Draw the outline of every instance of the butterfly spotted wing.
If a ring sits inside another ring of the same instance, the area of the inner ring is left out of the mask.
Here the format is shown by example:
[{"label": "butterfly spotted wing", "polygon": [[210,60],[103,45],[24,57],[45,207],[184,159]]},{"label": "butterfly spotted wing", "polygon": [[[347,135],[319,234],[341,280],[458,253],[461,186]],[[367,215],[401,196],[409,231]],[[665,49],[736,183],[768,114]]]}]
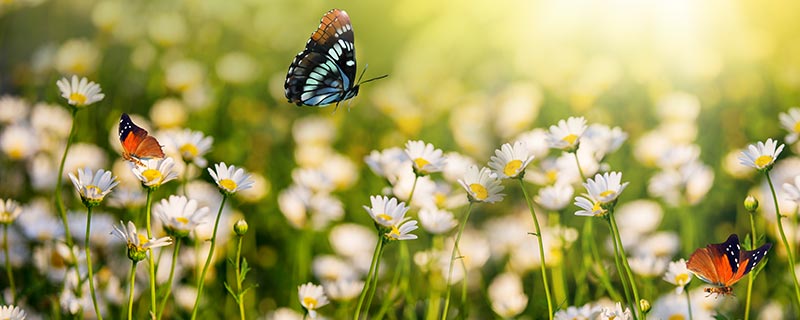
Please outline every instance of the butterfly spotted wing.
[{"label": "butterfly spotted wing", "polygon": [[163,158],[164,154],[161,146],[155,138],[149,135],[147,131],[133,123],[128,115],[123,113],[120,120],[119,127],[119,138],[123,148],[123,159],[142,165],[141,160],[156,158]]},{"label": "butterfly spotted wing", "polygon": [[298,53],[289,67],[284,87],[286,97],[290,103],[294,103],[299,106],[323,106],[352,98],[358,94],[359,85],[354,83],[356,74],[356,66],[354,40],[354,35],[350,19],[345,11],[338,9],[332,9],[322,17],[319,27],[311,36],[302,52]]},{"label": "butterfly spotted wing", "polygon": [[732,234],[724,243],[716,244],[710,244],[703,248],[699,248],[691,255],[687,264],[687,268],[702,280],[716,287],[714,288],[706,288],[706,292],[724,294],[730,294],[732,291],[731,286],[738,282],[742,277],[750,272],[764,258],[771,247],[770,242],[754,250],[750,251],[741,250],[739,240],[737,234]]}]

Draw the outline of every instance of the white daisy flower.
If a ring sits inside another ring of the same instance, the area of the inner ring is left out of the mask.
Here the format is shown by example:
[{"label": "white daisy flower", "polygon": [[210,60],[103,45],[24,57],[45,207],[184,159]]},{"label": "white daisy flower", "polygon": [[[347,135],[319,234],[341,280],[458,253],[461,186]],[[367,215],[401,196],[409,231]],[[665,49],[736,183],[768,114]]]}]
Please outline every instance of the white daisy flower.
[{"label": "white daisy flower", "polygon": [[594,307],[590,304],[586,304],[580,307],[570,306],[565,309],[560,310],[554,313],[554,320],[565,320],[594,319],[597,315],[599,313],[599,309]]},{"label": "white daisy flower", "polygon": [[84,204],[88,206],[97,206],[104,198],[119,182],[112,174],[111,172],[100,169],[93,174],[91,168],[85,168],[77,170],[78,176],[70,172],[69,175]]},{"label": "white daisy flower", "polygon": [[794,179],[794,184],[786,183],[783,184],[782,187],[786,197],[785,199],[800,203],[800,176],[796,176]]},{"label": "white daisy flower", "polygon": [[752,144],[748,146],[748,150],[742,152],[739,158],[741,164],[750,167],[760,170],[768,170],[773,164],[782,151],[785,145],[783,143],[779,146],[777,145],[777,141],[770,138],[765,142],[758,142],[754,145]]},{"label": "white daisy flower", "polygon": [[323,282],[323,286],[328,296],[333,300],[341,302],[349,301],[359,296],[363,289],[364,285],[363,281],[345,278],[339,278],[338,280]]},{"label": "white daisy flower", "polygon": [[369,155],[364,158],[365,162],[375,174],[388,180],[392,183],[396,181],[398,176],[406,169],[409,164],[409,158],[402,149],[395,147],[393,148],[385,149],[381,151],[373,150]]},{"label": "white daisy flower", "polygon": [[0,134],[0,150],[11,160],[20,160],[33,157],[40,149],[41,140],[34,129],[26,124],[21,123],[4,127]]},{"label": "white daisy flower", "polygon": [[566,120],[560,120],[557,125],[551,125],[547,136],[547,140],[551,148],[559,149],[569,151],[574,151],[579,145],[581,136],[583,135],[587,128],[586,121],[584,117],[571,117]]},{"label": "white daisy flower", "polygon": [[512,318],[524,311],[528,303],[528,296],[524,294],[522,279],[516,274],[509,272],[505,272],[494,278],[488,288],[488,294],[492,309],[499,315],[504,318]]},{"label": "white daisy flower", "polygon": [[424,229],[428,232],[434,234],[442,234],[447,232],[454,228],[458,223],[451,212],[445,210],[441,210],[433,208],[425,208],[419,211],[419,219]]},{"label": "white daisy flower", "polygon": [[28,103],[23,99],[19,97],[8,95],[4,95],[0,97],[0,123],[7,125],[16,123],[27,117],[30,107]]},{"label": "white daisy flower", "polygon": [[215,171],[208,167],[208,171],[215,181],[221,192],[228,195],[233,194],[240,190],[249,189],[254,183],[250,176],[251,175],[241,168],[236,168],[234,165],[228,166],[223,162],[221,163],[215,164]]},{"label": "white daisy flower", "polygon": [[142,166],[129,162],[133,173],[141,182],[144,187],[149,188],[157,188],[167,182],[175,179],[178,177],[178,173],[173,169],[175,164],[174,160],[170,157],[158,159],[142,159]]},{"label": "white daisy flower", "polygon": [[402,222],[398,224],[391,227],[391,231],[384,235],[391,240],[411,240],[418,239],[416,235],[409,233],[419,228],[416,220],[410,220],[410,218],[405,218]]},{"label": "white daisy flower", "polygon": [[209,207],[198,208],[199,206],[198,202],[194,199],[190,200],[183,196],[177,196],[173,195],[166,199],[162,199],[161,202],[156,204],[153,209],[156,215],[161,219],[168,234],[177,237],[185,237],[199,225],[205,222],[209,212]]},{"label": "white daisy flower", "polygon": [[686,260],[680,258],[680,260],[668,263],[667,270],[663,277],[664,280],[672,284],[676,285],[675,294],[681,294],[685,288],[688,283],[692,280],[692,273],[688,269],[686,265]]},{"label": "white daisy flower", "polygon": [[540,189],[538,194],[533,198],[538,204],[547,209],[553,211],[558,211],[564,209],[569,204],[572,199],[574,193],[574,189],[571,185],[564,183],[556,183],[556,184],[549,186]]},{"label": "white daisy flower", "polygon": [[643,277],[655,277],[664,273],[667,267],[669,261],[665,258],[655,256],[651,254],[639,255],[628,259],[629,261],[630,267],[633,272]]},{"label": "white daisy flower", "polygon": [[168,136],[173,147],[178,151],[185,162],[189,163],[193,163],[199,167],[204,167],[208,164],[204,157],[210,150],[213,143],[213,137],[204,135],[203,132],[198,131],[194,131],[190,129],[185,129],[183,130],[174,132]]},{"label": "white daisy flower", "polygon": [[619,147],[628,139],[628,134],[619,127],[612,128],[602,124],[592,124],[587,129],[581,139],[583,143],[582,146],[587,147],[591,149],[596,159],[601,160],[607,155],[619,149]]},{"label": "white daisy flower", "polygon": [[173,241],[168,237],[157,238],[148,239],[145,235],[138,233],[133,221],[128,221],[127,228],[123,221],[120,221],[121,228],[114,225],[112,234],[127,243],[127,254],[130,260],[138,262],[147,258],[147,253],[149,249],[170,245]]},{"label": "white daisy flower", "polygon": [[792,144],[797,141],[800,136],[800,108],[790,108],[787,113],[780,113],[779,118],[781,125],[788,133],[784,140],[788,143]]},{"label": "white daisy flower", "polygon": [[408,208],[404,202],[400,202],[394,197],[390,198],[383,196],[370,196],[371,207],[363,206],[366,211],[368,212],[375,222],[385,227],[393,227],[404,221],[405,215],[409,208]]},{"label": "white daisy flower", "polygon": [[78,107],[88,106],[89,105],[102,100],[105,96],[101,91],[101,87],[97,84],[88,80],[87,78],[83,77],[79,79],[76,75],[72,75],[71,81],[66,78],[63,78],[57,81],[57,85],[61,92],[62,97],[68,100],[68,104]]},{"label": "white daisy flower", "polygon": [[11,199],[4,200],[0,199],[0,224],[8,224],[12,223],[19,217],[23,210],[21,206],[15,201]]},{"label": "white daisy flower", "polygon": [[316,318],[317,315],[316,310],[328,304],[329,302],[324,292],[323,287],[309,282],[298,287],[298,297],[302,306],[308,311],[308,315],[312,318]]},{"label": "white daisy flower", "polygon": [[575,212],[575,215],[582,216],[603,216],[607,213],[606,209],[602,208],[601,203],[592,199],[587,195],[576,197],[573,199],[575,200],[574,204],[582,209]]},{"label": "white daisy flower", "polygon": [[621,303],[617,302],[614,308],[609,307],[603,308],[600,310],[598,319],[603,320],[627,320],[634,319],[630,309],[626,307],[623,310]]},{"label": "white daisy flower", "polygon": [[607,172],[603,174],[596,174],[594,179],[589,179],[583,184],[591,198],[596,200],[602,204],[609,203],[615,201],[628,184],[629,182],[621,183],[621,179],[622,173],[618,172]]},{"label": "white daisy flower", "polygon": [[459,179],[458,181],[467,192],[468,196],[471,201],[494,203],[503,200],[504,194],[500,193],[504,188],[495,174],[491,172],[488,168],[484,167],[479,170],[477,166],[470,166],[467,170],[463,179]]},{"label": "white daisy flower", "polygon": [[441,172],[445,164],[445,158],[444,158],[442,149],[437,149],[431,144],[420,140],[416,141],[408,141],[406,144],[405,153],[412,162],[415,173],[422,175],[426,175],[435,172]]},{"label": "white daisy flower", "polygon": [[13,320],[26,320],[26,315],[24,311],[18,307],[13,305],[5,305],[0,308],[0,319]]},{"label": "white daisy flower", "polygon": [[513,145],[507,143],[502,145],[500,149],[495,150],[495,156],[492,156],[488,165],[498,177],[502,179],[509,178],[517,178],[524,172],[526,167],[535,158],[529,154],[529,150],[524,143],[520,141],[516,141]]}]

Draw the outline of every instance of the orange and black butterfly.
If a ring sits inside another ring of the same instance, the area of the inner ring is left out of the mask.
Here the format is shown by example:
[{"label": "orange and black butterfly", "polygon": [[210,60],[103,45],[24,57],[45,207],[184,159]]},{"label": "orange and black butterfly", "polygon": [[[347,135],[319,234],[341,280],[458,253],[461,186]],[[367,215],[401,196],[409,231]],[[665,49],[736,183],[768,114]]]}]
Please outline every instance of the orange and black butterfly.
[{"label": "orange and black butterfly", "polygon": [[123,148],[123,158],[138,165],[143,165],[141,161],[153,158],[162,158],[165,156],[161,146],[155,138],[149,135],[147,131],[133,123],[127,114],[123,113],[120,120],[119,127],[119,138]]},{"label": "orange and black butterfly", "polygon": [[764,259],[772,245],[771,243],[767,243],[752,251],[741,250],[739,240],[737,234],[731,234],[727,240],[723,243],[717,244],[710,244],[703,248],[697,249],[690,257],[686,265],[689,271],[690,271],[702,280],[714,286],[703,289],[709,294],[713,293],[725,295],[732,294],[732,286],[752,270],[759,263]]}]

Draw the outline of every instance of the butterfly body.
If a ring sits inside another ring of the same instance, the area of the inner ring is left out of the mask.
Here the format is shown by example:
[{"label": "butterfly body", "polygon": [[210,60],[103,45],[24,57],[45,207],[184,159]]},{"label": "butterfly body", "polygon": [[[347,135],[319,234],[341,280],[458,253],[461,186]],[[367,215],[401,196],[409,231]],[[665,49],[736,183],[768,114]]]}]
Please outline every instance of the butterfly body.
[{"label": "butterfly body", "polygon": [[700,279],[714,286],[715,287],[705,288],[705,292],[725,295],[732,294],[732,286],[752,270],[758,263],[764,259],[772,244],[768,243],[754,250],[750,251],[743,250],[742,251],[737,234],[732,234],[724,243],[716,244],[710,244],[703,248],[699,248],[691,255],[687,264],[687,268]]},{"label": "butterfly body", "polygon": [[120,120],[119,127],[119,138],[123,148],[122,158],[138,165],[143,165],[141,161],[153,158],[162,158],[165,156],[161,146],[155,138],[149,135],[147,131],[133,123],[129,116],[123,112]]},{"label": "butterfly body", "polygon": [[304,50],[297,54],[289,67],[284,85],[285,95],[290,103],[294,103],[298,106],[315,106],[322,107],[333,103],[337,103],[355,97],[359,91],[359,84],[355,82],[356,70],[356,65],[353,29],[348,15],[345,11],[338,9],[332,9],[323,16],[317,29],[307,42]]}]

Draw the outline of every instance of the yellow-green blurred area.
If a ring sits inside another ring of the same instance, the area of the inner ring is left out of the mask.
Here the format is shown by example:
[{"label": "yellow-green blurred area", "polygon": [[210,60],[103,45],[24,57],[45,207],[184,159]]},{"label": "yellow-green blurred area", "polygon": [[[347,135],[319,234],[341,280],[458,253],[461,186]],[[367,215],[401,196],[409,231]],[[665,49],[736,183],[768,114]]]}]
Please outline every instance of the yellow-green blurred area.
[{"label": "yellow-green blurred area", "polygon": [[[77,141],[101,147],[108,169],[120,155],[114,127],[123,112],[140,116],[134,120],[154,131],[188,127],[215,138],[208,163],[227,162],[266,178],[265,196],[257,202],[240,201],[236,212],[251,223],[244,254],[253,269],[247,281],[258,284],[246,300],[255,317],[282,306],[297,306],[292,264],[297,234],[278,209],[277,194],[292,183],[292,170],[303,164],[325,162],[311,154],[299,154],[293,131],[296,120],[312,116],[330,119],[335,125],[333,148],[357,165],[358,179],[353,186],[336,194],[345,206],[345,221],[371,226],[370,218],[361,208],[386,185],[362,161],[371,151],[403,146],[407,140],[425,140],[446,151],[457,151],[485,164],[498,146],[533,128],[546,128],[570,116],[584,116],[589,122],[621,127],[630,136],[621,149],[607,158],[611,170],[624,172],[623,180],[631,182],[621,202],[648,197],[647,182],[655,170],[645,157],[635,155],[635,144],[653,130],[676,143],[700,145],[700,158],[714,170],[716,179],[707,197],[693,209],[697,211],[698,244],[723,241],[729,232],[749,230],[740,203],[758,179],[749,175],[739,181],[723,168],[729,153],[766,138],[784,139],[777,115],[800,103],[800,1],[651,0],[349,1],[209,0],[162,1],[0,0],[0,95],[20,96],[31,104],[42,102],[67,106],[54,83],[63,76],[80,75],[100,84],[106,99],[77,113]],[[317,27],[321,16],[333,7],[347,10],[353,25],[359,73],[368,63],[365,79],[387,74],[387,78],[364,85],[356,98],[326,108],[298,107],[286,101],[283,86],[289,64]],[[28,185],[25,172],[29,165],[3,154],[2,165],[18,171],[4,173],[0,196],[25,202],[48,193]],[[525,206],[519,191],[509,185],[509,201],[485,210],[477,221]],[[209,299],[225,299],[225,313],[236,308],[220,283],[210,286]],[[310,241],[314,254],[331,252],[322,232]],[[680,224],[667,209],[662,229],[677,230]],[[545,311],[537,293],[529,293],[532,313]],[[474,314],[480,317],[494,317],[485,300]],[[79,201],[67,193],[72,209],[80,208]],[[52,154],[60,156],[62,145],[54,142]],[[232,267],[219,261],[220,276]],[[211,181],[202,167],[200,179]],[[178,187],[163,190],[163,198]],[[789,296],[776,298],[789,304]],[[769,291],[763,283],[757,290]]]}]

